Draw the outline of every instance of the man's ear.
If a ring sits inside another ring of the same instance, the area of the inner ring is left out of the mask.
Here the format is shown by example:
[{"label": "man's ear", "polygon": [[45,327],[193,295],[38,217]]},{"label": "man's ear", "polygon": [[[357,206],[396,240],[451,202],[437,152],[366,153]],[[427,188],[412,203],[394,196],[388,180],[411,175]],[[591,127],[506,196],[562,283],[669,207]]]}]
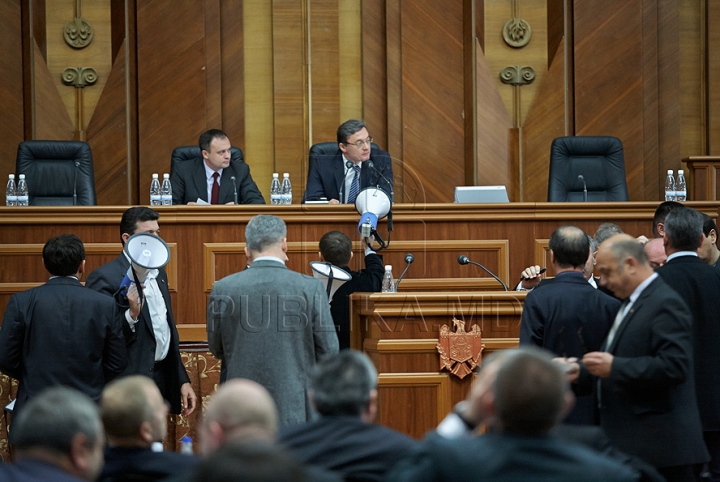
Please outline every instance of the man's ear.
[{"label": "man's ear", "polygon": [[85,434],[81,433],[76,433],[71,442],[70,451],[70,460],[72,465],[76,471],[77,474],[85,474],[92,463],[92,452],[93,448],[90,444]]},{"label": "man's ear", "polygon": [[350,255],[350,260],[352,260],[352,259],[354,255],[354,254],[351,250]]},{"label": "man's ear", "polygon": [[346,147],[343,143],[339,143],[339,149],[343,152],[341,153],[346,153],[347,151]]},{"label": "man's ear", "polygon": [[282,249],[283,252],[286,253],[288,248],[287,247],[287,238],[283,238],[281,243]]},{"label": "man's ear", "polygon": [[121,237],[124,245],[126,244],[129,238],[130,236],[131,238],[131,234],[127,233],[123,233]]},{"label": "man's ear", "polygon": [[154,442],[153,437],[153,431],[150,422],[146,421],[141,423],[139,431],[140,437],[149,445]]},{"label": "man's ear", "polygon": [[77,276],[79,280],[82,279],[83,275],[85,272],[86,261],[84,260],[83,260],[80,265],[78,269]]},{"label": "man's ear", "polygon": [[367,420],[366,421],[367,423],[371,423],[374,421],[377,414],[377,399],[378,393],[376,388],[370,391],[368,406],[366,413]]},{"label": "man's ear", "polygon": [[201,150],[202,155],[205,160],[209,159],[209,155],[208,151],[204,150]]},{"label": "man's ear", "polygon": [[325,260],[321,252],[319,251],[318,253],[320,261],[323,261],[324,263]]},{"label": "man's ear", "polygon": [[665,234],[664,227],[664,223],[658,223],[656,229],[657,233],[661,236],[664,236]]}]

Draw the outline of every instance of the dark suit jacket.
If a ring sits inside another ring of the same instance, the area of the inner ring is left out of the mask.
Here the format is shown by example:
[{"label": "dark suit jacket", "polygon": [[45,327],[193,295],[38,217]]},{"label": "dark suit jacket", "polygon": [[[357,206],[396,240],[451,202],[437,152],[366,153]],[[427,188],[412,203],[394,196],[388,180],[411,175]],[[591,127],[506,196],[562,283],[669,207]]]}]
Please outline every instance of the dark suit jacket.
[{"label": "dark suit jacket", "polygon": [[695,389],[703,430],[708,431],[720,431],[720,318],[720,272],[694,256],[680,256],[669,261],[656,271],[663,280],[681,296],[688,306],[693,316],[693,334]]},{"label": "dark suit jacket", "polygon": [[[637,456],[657,467],[665,467],[701,463],[709,459],[703,440],[695,393],[692,368],[693,360],[691,314],[685,303],[676,292],[658,277],[646,287],[625,316],[616,333],[611,345],[605,350],[614,355],[610,377],[600,379],[600,421],[603,429],[614,445],[624,452]],[[581,383],[596,384],[584,368],[581,372]]]},{"label": "dark suit jacket", "polygon": [[[334,156],[316,155],[310,157],[307,183],[303,201],[314,201],[324,197],[328,200],[336,199],[344,203],[347,193],[343,192],[341,197],[341,190],[344,191],[344,178],[345,174],[342,157],[342,153],[339,148]],[[360,190],[372,186],[380,186],[389,196],[392,191],[393,175],[391,158],[387,152],[377,149],[371,149],[370,160],[372,160],[377,171],[368,167],[366,162],[361,163],[360,182]],[[379,175],[378,171],[386,178],[387,182]]]},{"label": "dark suit jacket", "polygon": [[330,304],[332,317],[338,332],[339,349],[350,348],[349,295],[356,292],[376,292],[381,291],[384,272],[382,257],[374,253],[365,256],[365,264],[366,268],[359,271],[351,271],[348,266],[341,267],[352,275],[352,279],[345,283],[337,289]]},{"label": "dark suit jacket", "polygon": [[39,459],[26,458],[11,464],[0,464],[0,480],[4,482],[45,482],[49,481],[58,482],[83,482],[83,480],[71,475],[59,467]]},{"label": "dark suit jacket", "polygon": [[[87,279],[86,286],[93,290],[115,298],[119,308],[118,316],[121,321],[127,344],[129,363],[122,375],[140,374],[153,378],[156,343],[148,306],[144,305],[134,332],[130,328],[125,318],[125,312],[128,308],[127,301],[120,295],[115,296],[119,290],[120,284],[129,267],[129,262],[122,252],[119,257],[91,272]],[[167,284],[167,275],[164,269],[160,269],[157,282],[164,299],[167,310],[167,321],[170,327],[170,347],[163,367],[164,387],[160,387],[164,398],[170,403],[170,412],[177,414],[181,412],[181,398],[180,389],[181,385],[190,381],[180,356],[179,347],[179,338],[173,317],[171,301]]]},{"label": "dark suit jacket", "polygon": [[[541,347],[561,356],[582,358],[585,353],[599,350],[611,326],[620,305],[619,301],[601,292],[588,283],[580,272],[560,272],[551,283],[540,283],[526,298],[522,314],[519,340],[521,345],[531,344]],[[565,423],[594,424],[596,420],[596,405],[592,394],[577,397],[575,407],[565,420]]]},{"label": "dark suit jacket", "polygon": [[112,481],[117,477],[130,474],[147,477],[143,480],[160,480],[172,475],[186,473],[192,470],[198,462],[198,458],[193,455],[188,455],[175,452],[153,452],[150,448],[130,447],[109,447],[104,451],[105,462],[101,473],[98,482]]},{"label": "dark suit jacket", "polygon": [[491,433],[469,439],[464,438],[447,440],[432,432],[421,445],[412,450],[411,454],[395,466],[386,480],[396,482],[470,482],[478,481],[499,482],[543,481],[564,482],[626,482],[638,480],[638,476],[631,470],[617,462],[579,445],[556,437],[527,437]]},{"label": "dark suit jacket", "polygon": [[116,376],[126,368],[128,357],[115,305],[111,300],[86,288],[76,278],[58,277],[49,280],[43,285],[12,296],[9,301],[0,333],[0,371],[19,380],[15,412],[19,412],[26,402],[48,387],[62,385],[77,389],[98,402],[106,381]]},{"label": "dark suit jacket", "polygon": [[322,416],[318,419],[309,423],[288,427],[281,431],[279,442],[295,454],[302,462],[338,473],[346,480],[359,481],[381,481],[387,471],[415,445],[415,441],[404,434],[379,425],[365,423],[359,417],[347,416]]},{"label": "dark suit jacket", "polygon": [[[194,202],[199,198],[209,202],[207,191],[207,183],[203,159],[183,161],[179,163],[173,171],[171,179],[173,194],[173,204],[186,204],[190,202]],[[231,161],[230,165],[224,169],[220,178],[219,204],[226,204],[234,201],[233,185],[231,177],[235,176],[236,180],[238,199],[238,204],[265,204],[265,200],[251,177],[249,166],[245,162]]]}]

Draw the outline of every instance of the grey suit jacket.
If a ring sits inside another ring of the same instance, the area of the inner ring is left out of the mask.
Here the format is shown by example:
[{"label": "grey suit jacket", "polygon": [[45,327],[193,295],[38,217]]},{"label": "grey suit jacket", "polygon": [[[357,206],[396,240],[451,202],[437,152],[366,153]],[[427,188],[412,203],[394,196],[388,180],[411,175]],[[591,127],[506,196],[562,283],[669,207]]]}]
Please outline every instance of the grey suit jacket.
[{"label": "grey suit jacket", "polygon": [[320,357],[338,352],[338,340],[330,312],[327,296],[320,281],[290,270],[282,263],[271,260],[258,260],[247,269],[231,275],[216,282],[211,293],[207,311],[208,342],[211,352],[227,366],[228,378],[246,378],[256,381],[268,389],[277,404],[281,426],[310,420],[312,412],[306,396],[309,371]]}]

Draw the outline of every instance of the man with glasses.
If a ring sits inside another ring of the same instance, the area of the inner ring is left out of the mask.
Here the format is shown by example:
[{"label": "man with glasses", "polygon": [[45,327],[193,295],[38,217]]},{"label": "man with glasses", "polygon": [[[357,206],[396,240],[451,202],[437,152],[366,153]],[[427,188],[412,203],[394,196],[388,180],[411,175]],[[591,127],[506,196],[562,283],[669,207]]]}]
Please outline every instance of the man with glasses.
[{"label": "man with glasses", "polygon": [[338,149],[335,154],[310,155],[308,178],[303,202],[320,200],[325,197],[330,204],[354,203],[359,192],[370,186],[377,186],[383,189],[389,196],[392,192],[393,175],[390,155],[373,145],[373,138],[369,136],[367,128],[362,120],[348,120],[339,127],[337,133]]}]

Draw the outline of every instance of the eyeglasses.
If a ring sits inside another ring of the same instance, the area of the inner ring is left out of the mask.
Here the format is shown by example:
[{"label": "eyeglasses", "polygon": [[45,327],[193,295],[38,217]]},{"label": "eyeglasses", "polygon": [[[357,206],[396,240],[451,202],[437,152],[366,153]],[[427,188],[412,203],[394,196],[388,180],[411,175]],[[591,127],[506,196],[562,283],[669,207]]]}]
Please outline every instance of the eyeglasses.
[{"label": "eyeglasses", "polygon": [[368,137],[368,138],[364,140],[360,140],[354,143],[345,143],[345,145],[351,145],[357,148],[362,148],[366,143],[369,147],[370,146],[372,145],[373,139],[372,137]]}]

